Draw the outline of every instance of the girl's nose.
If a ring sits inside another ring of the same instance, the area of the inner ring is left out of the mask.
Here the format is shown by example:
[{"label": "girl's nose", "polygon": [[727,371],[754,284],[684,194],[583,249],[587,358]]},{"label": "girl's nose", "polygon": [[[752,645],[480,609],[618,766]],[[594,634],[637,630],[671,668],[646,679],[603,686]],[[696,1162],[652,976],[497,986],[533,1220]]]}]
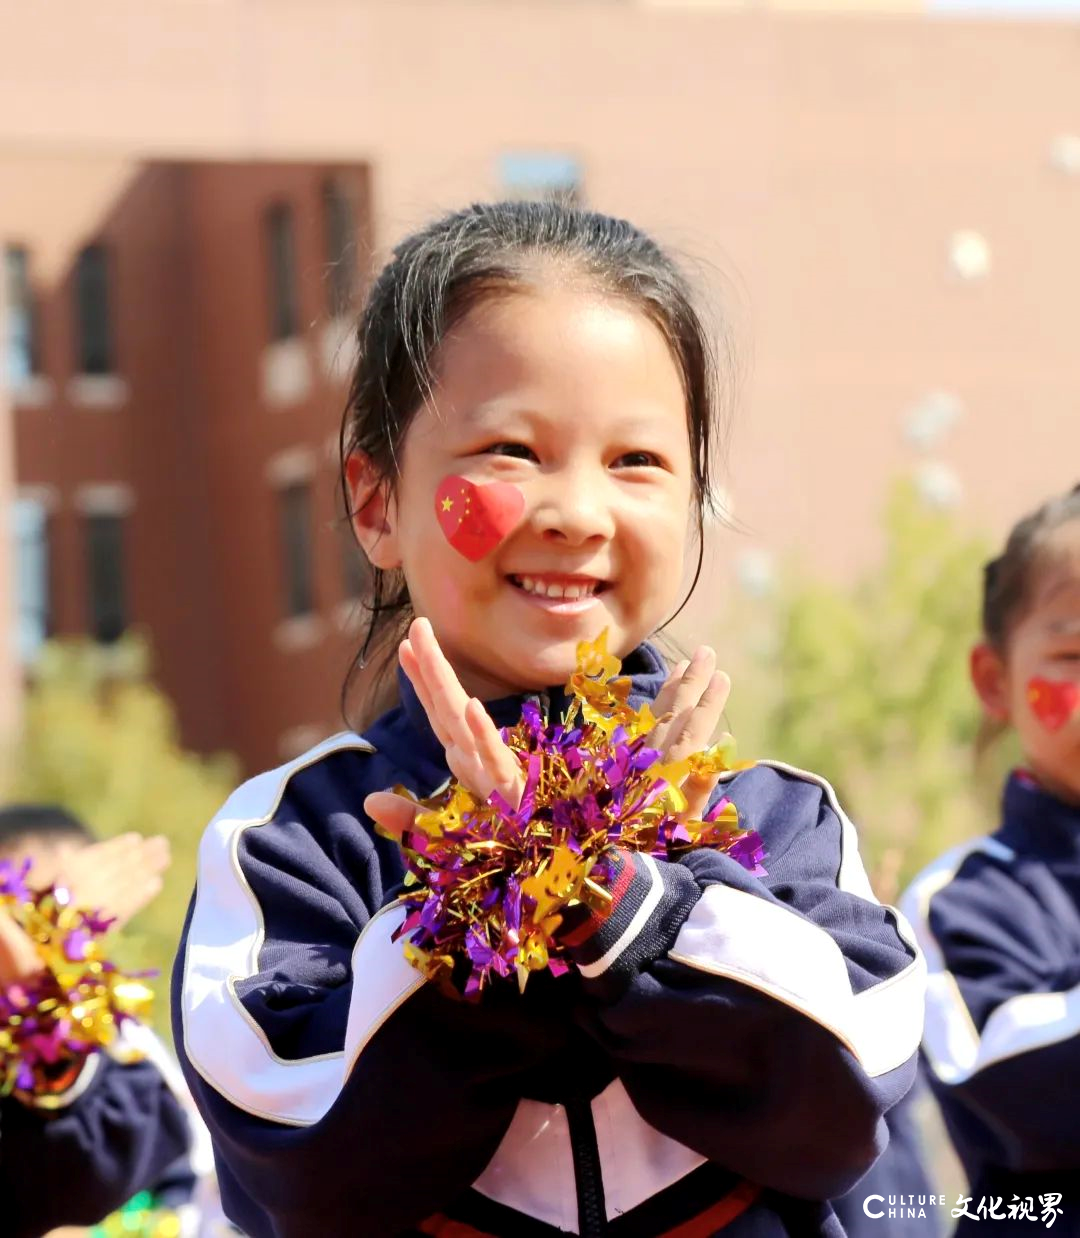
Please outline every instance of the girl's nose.
[{"label": "girl's nose", "polygon": [[538,500],[533,510],[530,522],[534,530],[547,540],[561,542],[571,546],[585,545],[594,540],[608,540],[614,535],[615,523],[603,480],[576,475],[552,480]]}]

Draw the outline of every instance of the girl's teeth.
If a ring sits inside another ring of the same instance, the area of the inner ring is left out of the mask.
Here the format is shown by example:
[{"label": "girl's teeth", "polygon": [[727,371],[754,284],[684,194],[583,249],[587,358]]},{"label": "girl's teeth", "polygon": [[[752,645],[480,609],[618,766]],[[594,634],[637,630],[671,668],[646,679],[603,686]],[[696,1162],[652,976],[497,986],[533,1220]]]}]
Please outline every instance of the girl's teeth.
[{"label": "girl's teeth", "polygon": [[573,584],[564,586],[553,583],[547,585],[543,582],[527,577],[520,577],[520,584],[523,590],[538,596],[544,596],[555,599],[561,598],[574,599],[585,596],[591,596],[595,588],[594,584],[580,585]]}]

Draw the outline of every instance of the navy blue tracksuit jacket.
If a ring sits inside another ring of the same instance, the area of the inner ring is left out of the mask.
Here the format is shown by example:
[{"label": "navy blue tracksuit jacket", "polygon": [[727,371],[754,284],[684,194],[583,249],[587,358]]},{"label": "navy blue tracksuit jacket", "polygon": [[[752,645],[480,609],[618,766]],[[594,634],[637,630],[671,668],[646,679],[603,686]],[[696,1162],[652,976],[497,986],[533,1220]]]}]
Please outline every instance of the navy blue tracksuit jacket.
[{"label": "navy blue tracksuit jacket", "polygon": [[[872,1164],[886,1140],[883,1115],[911,1086],[922,1023],[924,964],[902,917],[874,901],[859,857],[855,835],[826,783],[812,776],[767,762],[731,777],[723,788],[766,844],[768,876],[756,879],[727,855],[701,850],[673,864],[627,854],[623,897],[566,976],[534,975],[522,996],[513,984],[492,986],[477,1004],[449,999],[411,967],[391,935],[404,916],[392,894],[403,876],[397,845],[376,835],[361,806],[367,793],[400,783],[424,798],[447,784],[445,757],[407,680],[400,675],[402,702],[363,735],[343,734],[236,790],[203,836],[197,884],[174,974],[175,1037],[187,1079],[213,1137],[225,1211],[254,1238],[330,1235],[476,1234],[542,1238],[561,1233],[629,1238],[671,1232],[736,1238],[843,1234],[827,1199],[845,1192]],[[635,703],[655,698],[667,671],[657,651],[643,644],[624,661]],[[522,697],[487,705],[501,726],[519,719]],[[554,717],[567,704],[560,688],[546,694]]]},{"label": "navy blue tracksuit jacket", "polygon": [[1059,1235],[1080,1236],[1080,1190],[1075,1186],[1080,1159],[1080,811],[1043,791],[1027,773],[1013,773],[1004,790],[1002,823],[996,833],[960,845],[922,873],[905,895],[902,905],[920,938],[929,969],[924,1051],[929,1078],[970,1183],[969,1216],[959,1218],[956,1234],[967,1234],[991,1218],[978,1212],[980,1202],[995,1209],[993,1235],[1035,1233],[1029,1214]]},{"label": "navy blue tracksuit jacket", "polygon": [[26,1104],[11,1096],[0,1100],[0,1231],[8,1238],[36,1238],[58,1226],[94,1224],[160,1178],[187,1155],[192,1135],[183,1107],[153,1063],[149,1059],[125,1064],[104,1053],[91,1057],[67,1093],[48,1098],[48,1108]]}]

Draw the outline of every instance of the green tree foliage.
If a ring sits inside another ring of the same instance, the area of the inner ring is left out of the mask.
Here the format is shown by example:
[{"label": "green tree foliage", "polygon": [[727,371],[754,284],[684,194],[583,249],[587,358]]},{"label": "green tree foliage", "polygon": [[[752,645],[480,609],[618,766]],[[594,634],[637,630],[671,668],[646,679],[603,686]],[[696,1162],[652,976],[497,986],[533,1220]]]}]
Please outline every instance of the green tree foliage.
[{"label": "green tree foliage", "polygon": [[174,858],[161,895],[128,926],[115,954],[126,966],[159,968],[156,1027],[168,1035],[167,980],[195,877],[196,852],[201,832],[237,781],[236,763],[226,756],[204,758],[181,749],[173,706],[149,678],[149,657],[145,644],[134,637],[126,640],[106,649],[83,641],[55,642],[46,647],[36,665],[25,705],[21,738],[11,762],[3,799],[56,803],[79,815],[100,838],[128,831],[167,836]]},{"label": "green tree foliage", "polygon": [[1000,773],[996,767],[975,775],[975,745],[981,718],[968,676],[968,653],[977,636],[982,567],[989,554],[984,542],[962,530],[954,513],[928,506],[908,483],[894,488],[884,518],[884,551],[879,561],[850,584],[825,584],[790,567],[769,597],[738,605],[732,619],[742,657],[738,657],[730,719],[744,756],[771,756],[826,776],[859,826],[862,852],[881,896],[887,899],[925,864],[959,840],[986,828]]}]

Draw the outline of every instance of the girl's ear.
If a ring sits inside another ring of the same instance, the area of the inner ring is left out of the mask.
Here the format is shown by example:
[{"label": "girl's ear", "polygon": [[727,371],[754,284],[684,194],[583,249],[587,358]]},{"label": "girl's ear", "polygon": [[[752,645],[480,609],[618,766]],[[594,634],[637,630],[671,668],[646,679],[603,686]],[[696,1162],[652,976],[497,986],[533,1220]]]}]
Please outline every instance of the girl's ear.
[{"label": "girl's ear", "polygon": [[400,566],[401,562],[396,533],[397,516],[396,504],[386,480],[377,473],[369,457],[364,452],[354,451],[345,460],[345,476],[349,495],[350,519],[357,539],[374,568],[389,570]]},{"label": "girl's ear", "polygon": [[1009,701],[1006,665],[1000,653],[986,641],[974,646],[970,656],[970,672],[973,685],[988,716],[997,722],[1009,722]]}]

